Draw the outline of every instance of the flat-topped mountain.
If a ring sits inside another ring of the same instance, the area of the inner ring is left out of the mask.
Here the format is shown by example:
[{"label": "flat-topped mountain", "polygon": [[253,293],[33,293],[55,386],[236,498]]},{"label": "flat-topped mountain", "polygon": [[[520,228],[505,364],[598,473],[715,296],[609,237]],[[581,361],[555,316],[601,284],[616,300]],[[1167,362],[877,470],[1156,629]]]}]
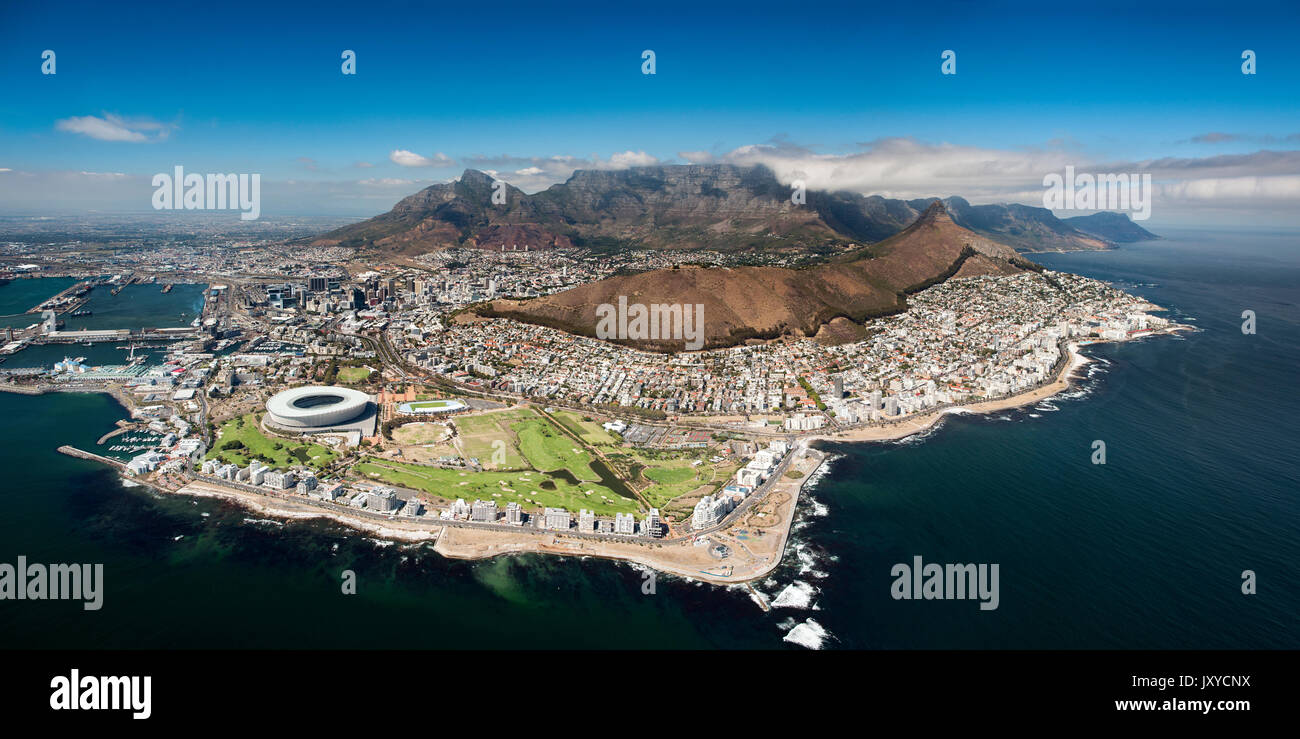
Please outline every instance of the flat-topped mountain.
[{"label": "flat-topped mountain", "polygon": [[854,334],[848,328],[870,318],[905,311],[907,295],[956,276],[1014,273],[1037,266],[1018,257],[1014,249],[957,225],[941,202],[935,201],[908,227],[892,237],[844,255],[834,261],[800,269],[759,266],[747,267],[683,267],[608,278],[555,294],[527,300],[497,300],[476,309],[480,316],[504,317],[656,351],[679,351],[691,347],[685,337],[644,338],[600,335],[600,307],[620,304],[702,306],[703,347],[715,348],[786,335],[818,336],[826,340]]},{"label": "flat-topped mountain", "polygon": [[[459,245],[497,250],[553,248],[572,245],[598,249],[653,248],[796,251],[822,251],[828,244],[871,243],[893,236],[917,219],[933,199],[899,200],[847,192],[808,191],[805,205],[791,203],[791,190],[765,168],[724,165],[671,165],[612,170],[577,170],[566,182],[530,195],[476,170],[466,170],[457,181],[431,186],[400,201],[390,212],[322,235],[314,243],[353,246],[381,253],[412,254]],[[955,196],[943,201],[955,224],[1023,251],[1108,248],[1110,241],[1067,224],[1046,209],[1020,205],[973,205]],[[499,198],[505,202],[493,204],[494,186]]]}]

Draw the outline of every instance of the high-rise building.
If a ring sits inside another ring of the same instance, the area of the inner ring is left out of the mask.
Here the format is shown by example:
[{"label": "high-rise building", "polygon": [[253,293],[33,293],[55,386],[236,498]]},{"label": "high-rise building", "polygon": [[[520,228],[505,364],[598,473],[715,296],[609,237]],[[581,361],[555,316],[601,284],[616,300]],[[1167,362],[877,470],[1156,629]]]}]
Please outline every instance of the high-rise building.
[{"label": "high-rise building", "polygon": [[648,536],[657,537],[661,535],[662,525],[659,512],[657,508],[651,508],[649,512],[644,520],[642,534]]},{"label": "high-rise building", "polygon": [[394,491],[387,489],[377,489],[370,492],[366,499],[366,508],[377,512],[386,513],[394,511],[399,508],[402,502],[397,497]]},{"label": "high-rise building", "polygon": [[495,501],[491,501],[475,500],[471,508],[470,521],[492,523],[496,521],[497,513],[497,505]]},{"label": "high-rise building", "polygon": [[614,528],[615,533],[631,535],[635,533],[636,522],[634,514],[630,513],[616,513],[615,517]]},{"label": "high-rise building", "polygon": [[593,511],[585,509],[581,509],[579,514],[578,525],[578,530],[585,533],[594,531],[596,527],[596,518]]},{"label": "high-rise building", "polygon": [[553,508],[545,507],[542,523],[542,528],[549,530],[556,530],[567,531],[571,523],[571,517],[567,510],[562,508]]},{"label": "high-rise building", "polygon": [[692,528],[698,530],[710,527],[718,523],[722,515],[722,508],[721,501],[717,500],[711,495],[705,495],[694,507],[691,523]]},{"label": "high-rise building", "polygon": [[505,520],[508,525],[522,525],[523,521],[523,510],[520,504],[512,501],[506,505],[505,514]]}]

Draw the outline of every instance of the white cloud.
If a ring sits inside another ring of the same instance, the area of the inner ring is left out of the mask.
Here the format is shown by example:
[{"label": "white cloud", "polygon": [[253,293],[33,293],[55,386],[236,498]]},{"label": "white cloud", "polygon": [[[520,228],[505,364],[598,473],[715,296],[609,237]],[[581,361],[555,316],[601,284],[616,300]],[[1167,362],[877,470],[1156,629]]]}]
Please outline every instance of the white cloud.
[{"label": "white cloud", "polygon": [[930,143],[908,138],[888,138],[861,144],[861,151],[826,155],[781,139],[767,144],[742,146],[722,156],[720,160],[739,165],[761,164],[770,168],[782,183],[802,178],[812,190],[840,190],[905,199],[957,195],[977,204],[1010,202],[1043,206],[1043,177],[1050,173],[1063,174],[1068,164],[1078,173],[1151,174],[1154,211],[1194,214],[1205,207],[1275,213],[1294,208],[1300,196],[1300,151],[1270,151],[1196,158],[1162,158],[1137,161],[1105,161],[1057,141],[1042,147],[1008,150]]},{"label": "white cloud", "polygon": [[174,126],[145,119],[135,120],[128,120],[116,115],[105,113],[103,117],[91,116],[76,116],[58,120],[55,125],[56,130],[83,135],[100,141],[129,142],[137,143],[161,140],[167,137]]},{"label": "white cloud", "polygon": [[400,149],[391,151],[389,158],[394,163],[406,167],[446,167],[454,164],[454,160],[440,152],[433,157],[425,157],[410,151]]},{"label": "white cloud", "polygon": [[1060,171],[1068,164],[1080,162],[1077,152],[1060,149],[1004,150],[922,142],[912,138],[886,138],[862,144],[862,150],[844,154],[821,154],[786,141],[740,147],[724,155],[722,161],[740,165],[762,164],[771,169],[783,183],[801,179],[813,190],[846,190],[889,197],[914,198],[936,195],[960,195],[972,200],[995,199],[1031,183],[1039,187],[1046,172]]},{"label": "white cloud", "polygon": [[1201,178],[1161,184],[1156,190],[1160,196],[1182,200],[1211,202],[1222,205],[1230,203],[1247,204],[1253,202],[1275,200],[1300,200],[1300,175],[1259,177],[1251,176],[1224,178]]},{"label": "white cloud", "polygon": [[714,162],[715,158],[710,152],[704,151],[678,151],[677,156],[689,164],[706,164]]},{"label": "white cloud", "polygon": [[368,179],[359,180],[358,184],[366,186],[383,186],[387,187],[396,186],[412,186],[422,181],[414,179],[392,178],[366,178]]},{"label": "white cloud", "polygon": [[643,151],[628,151],[613,153],[607,160],[593,154],[590,158],[561,155],[522,157],[508,155],[490,156],[477,155],[462,158],[465,165],[505,181],[526,192],[535,192],[568,179],[575,170],[619,170],[639,166],[651,166],[661,163],[658,158]]},{"label": "white cloud", "polygon": [[624,169],[632,167],[657,165],[660,161],[655,157],[647,154],[643,151],[634,152],[629,150],[624,152],[613,154],[610,159],[608,169]]}]

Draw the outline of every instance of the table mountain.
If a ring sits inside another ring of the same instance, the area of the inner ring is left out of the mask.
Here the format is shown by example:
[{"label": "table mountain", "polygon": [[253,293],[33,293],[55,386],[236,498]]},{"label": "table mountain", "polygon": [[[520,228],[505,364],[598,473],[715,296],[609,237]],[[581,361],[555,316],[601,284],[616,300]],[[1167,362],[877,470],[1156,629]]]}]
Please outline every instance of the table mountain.
[{"label": "table mountain", "polygon": [[[501,182],[504,204],[493,204],[494,182],[490,175],[467,169],[457,181],[431,186],[400,201],[390,212],[319,236],[313,243],[353,246],[380,254],[410,255],[452,246],[468,246],[495,250],[556,248],[572,245],[596,249],[669,248],[796,252],[824,250],[828,244],[873,243],[898,233],[918,218],[933,199],[901,200],[843,192],[808,191],[805,205],[792,204],[791,191],[766,168],[723,165],[671,165],[612,170],[577,170],[566,182],[530,195]],[[1083,231],[1059,219],[1046,209],[1020,205],[974,205],[954,196],[942,202],[956,224],[1022,251],[1108,248],[1109,239]]]}]

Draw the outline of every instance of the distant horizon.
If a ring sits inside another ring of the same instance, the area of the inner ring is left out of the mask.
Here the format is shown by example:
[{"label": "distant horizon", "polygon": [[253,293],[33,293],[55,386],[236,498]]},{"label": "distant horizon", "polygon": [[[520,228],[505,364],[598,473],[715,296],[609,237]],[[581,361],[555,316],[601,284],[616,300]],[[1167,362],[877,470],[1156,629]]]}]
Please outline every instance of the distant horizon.
[{"label": "distant horizon", "polygon": [[[182,6],[158,17],[146,9],[63,2],[7,7],[0,25],[0,75],[9,94],[0,104],[0,207],[7,213],[46,212],[52,202],[77,212],[147,209],[152,176],[182,165],[190,173],[259,173],[264,183],[262,214],[307,213],[362,218],[384,212],[404,196],[475,168],[530,193],[563,181],[576,170],[710,162],[768,165],[783,183],[801,179],[811,188],[906,199],[949,192],[975,203],[1042,204],[1044,177],[1070,166],[1081,172],[1151,174],[1154,223],[1293,224],[1300,193],[1300,68],[1285,20],[1300,19],[1300,7],[1280,2],[1235,15],[1182,4],[1131,9],[1123,23],[1017,2],[946,6],[920,20],[910,9],[832,2],[795,14],[783,3],[666,4],[654,15],[585,2],[546,8],[510,3],[483,8],[427,6],[378,0],[363,7],[325,1],[311,13],[236,0],[220,17]],[[159,56],[154,39],[184,39],[181,55]]]}]

